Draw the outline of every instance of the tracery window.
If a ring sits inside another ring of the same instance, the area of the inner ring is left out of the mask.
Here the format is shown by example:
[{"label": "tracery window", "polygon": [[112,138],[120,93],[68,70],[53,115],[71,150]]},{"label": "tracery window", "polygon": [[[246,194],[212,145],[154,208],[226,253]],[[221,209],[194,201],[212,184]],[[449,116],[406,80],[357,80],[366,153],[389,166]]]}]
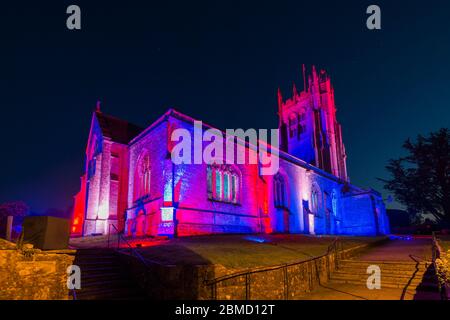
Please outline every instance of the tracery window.
[{"label": "tracery window", "polygon": [[311,209],[313,213],[317,214],[319,210],[319,191],[317,188],[313,187],[313,189],[311,193]]},{"label": "tracery window", "polygon": [[279,174],[277,174],[274,178],[274,203],[275,207],[280,208],[282,208],[286,206],[285,199],[286,199],[285,192],[285,182],[283,177]]},{"label": "tracery window", "polygon": [[338,212],[337,214],[337,195],[335,190],[333,190],[331,196],[332,207],[333,215],[336,216],[337,216]]},{"label": "tracery window", "polygon": [[291,113],[289,117],[289,138],[292,138],[297,137],[297,139],[300,139],[301,134],[305,132],[305,127],[304,122],[305,118],[305,114],[306,113],[303,112],[299,113]]},{"label": "tracery window", "polygon": [[234,167],[227,165],[208,165],[207,170],[207,193],[209,199],[214,200],[230,203],[238,203],[239,196],[240,176],[239,172]]},{"label": "tracery window", "polygon": [[135,190],[134,194],[135,196],[135,200],[141,198],[150,194],[151,176],[151,169],[150,158],[148,154],[144,154],[146,155],[141,156],[138,162],[137,167],[135,173]]},{"label": "tracery window", "polygon": [[289,117],[289,137],[292,138],[297,135],[297,129],[298,122],[297,115],[294,113],[292,113]]},{"label": "tracery window", "polygon": [[306,129],[305,128],[304,122],[305,118],[305,114],[303,112],[299,114],[298,113],[297,130],[297,138],[300,139],[301,134],[305,132]]}]

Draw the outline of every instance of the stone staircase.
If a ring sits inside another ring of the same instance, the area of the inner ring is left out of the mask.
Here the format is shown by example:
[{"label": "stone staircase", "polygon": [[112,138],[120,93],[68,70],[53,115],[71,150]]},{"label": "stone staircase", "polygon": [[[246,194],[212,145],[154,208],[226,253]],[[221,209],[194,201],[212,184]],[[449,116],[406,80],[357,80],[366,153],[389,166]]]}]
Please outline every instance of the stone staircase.
[{"label": "stone staircase", "polygon": [[145,299],[145,294],[139,286],[134,282],[129,273],[123,265],[118,255],[114,250],[102,248],[100,249],[78,249],[75,259],[74,265],[78,265],[81,270],[81,289],[76,290],[76,300],[124,300]]},{"label": "stone staircase", "polygon": [[438,284],[435,272],[431,262],[387,261],[372,261],[350,260],[341,260],[339,264],[338,270],[333,273],[329,283],[342,284],[349,284],[366,287],[366,282],[370,274],[367,273],[367,268],[371,265],[376,265],[380,267],[381,273],[381,288],[390,288],[401,289],[411,297],[415,299],[440,299],[438,288]]}]

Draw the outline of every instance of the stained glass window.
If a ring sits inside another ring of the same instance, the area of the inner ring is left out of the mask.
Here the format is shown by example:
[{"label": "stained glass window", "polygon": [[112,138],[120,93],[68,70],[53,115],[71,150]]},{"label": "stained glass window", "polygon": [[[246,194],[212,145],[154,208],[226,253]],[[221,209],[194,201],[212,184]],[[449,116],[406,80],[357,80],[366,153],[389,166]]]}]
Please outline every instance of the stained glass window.
[{"label": "stained glass window", "polygon": [[212,165],[207,167],[207,184],[208,198],[225,202],[238,203],[239,181],[239,173],[235,169],[230,166],[225,165],[219,166]]},{"label": "stained glass window", "polygon": [[229,173],[227,172],[225,173],[224,174],[224,182],[223,180],[224,188],[224,201],[230,201],[229,184]]},{"label": "stained glass window", "polygon": [[283,177],[279,174],[277,174],[274,179],[274,203],[275,207],[285,207],[285,185]]},{"label": "stained glass window", "polygon": [[215,171],[216,182],[215,195],[215,199],[220,200],[222,199],[222,173],[218,170]]}]

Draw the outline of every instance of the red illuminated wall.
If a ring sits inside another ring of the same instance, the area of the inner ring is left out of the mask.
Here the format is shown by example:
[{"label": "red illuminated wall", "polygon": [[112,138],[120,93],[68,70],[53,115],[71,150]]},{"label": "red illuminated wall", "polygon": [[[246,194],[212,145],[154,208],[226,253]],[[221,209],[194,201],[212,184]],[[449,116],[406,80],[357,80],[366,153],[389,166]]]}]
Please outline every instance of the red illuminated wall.
[{"label": "red illuminated wall", "polygon": [[81,188],[79,192],[75,195],[74,200],[74,204],[72,220],[71,225],[71,236],[81,236],[83,232],[83,224],[85,215],[86,193],[86,177],[84,174],[81,178]]}]

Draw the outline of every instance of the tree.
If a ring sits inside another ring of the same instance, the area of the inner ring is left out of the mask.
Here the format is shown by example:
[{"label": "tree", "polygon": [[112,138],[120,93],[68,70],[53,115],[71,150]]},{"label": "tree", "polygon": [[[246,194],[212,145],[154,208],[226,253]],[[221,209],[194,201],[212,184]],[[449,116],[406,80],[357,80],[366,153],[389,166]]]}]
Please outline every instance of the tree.
[{"label": "tree", "polygon": [[437,222],[444,227],[450,227],[450,132],[448,128],[442,128],[426,137],[419,135],[416,141],[406,140],[402,147],[407,151],[407,156],[396,159],[390,159],[386,168],[391,175],[391,179],[378,179],[385,183],[384,188],[389,191],[393,192],[396,200],[406,206],[408,210],[420,214],[430,214],[434,216]]},{"label": "tree", "polygon": [[2,225],[6,222],[5,224],[6,228],[6,237],[9,241],[11,237],[11,228],[13,224],[13,217],[21,217],[27,215],[29,211],[29,207],[25,203],[21,201],[16,201],[14,202],[9,202],[0,204],[0,219],[2,222],[0,225]]},{"label": "tree", "polygon": [[24,202],[20,201],[16,201],[12,202],[9,202],[0,204],[0,217],[15,216],[24,216],[29,212],[29,208]]}]

